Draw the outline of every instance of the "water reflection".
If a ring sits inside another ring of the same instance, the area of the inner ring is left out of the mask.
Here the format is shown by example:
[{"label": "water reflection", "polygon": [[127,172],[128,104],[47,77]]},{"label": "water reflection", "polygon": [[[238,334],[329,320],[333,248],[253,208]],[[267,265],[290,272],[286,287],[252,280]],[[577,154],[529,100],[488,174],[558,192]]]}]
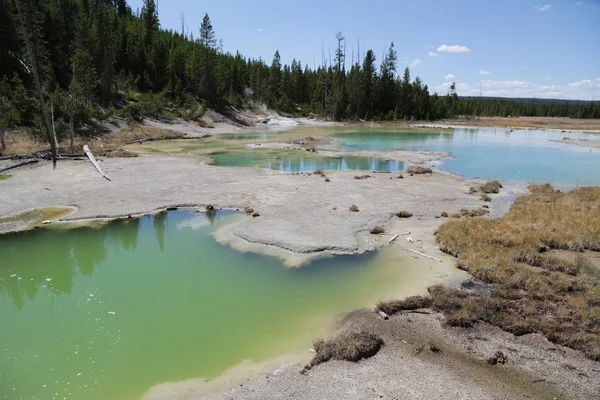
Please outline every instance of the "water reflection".
[{"label": "water reflection", "polygon": [[[83,276],[91,276],[95,268],[106,260],[108,251],[107,246],[111,245],[117,250],[133,250],[137,246],[140,223],[139,219],[130,219],[125,221],[113,221],[102,228],[80,227],[75,229],[77,234],[67,230],[40,229],[0,236],[0,245],[2,249],[2,263],[0,267],[0,293],[8,294],[17,309],[21,310],[26,299],[33,301],[41,287],[56,295],[72,293],[73,280],[78,270]],[[157,236],[164,236],[165,227],[160,234],[157,228]],[[29,246],[35,242],[35,251],[31,251]]]}]

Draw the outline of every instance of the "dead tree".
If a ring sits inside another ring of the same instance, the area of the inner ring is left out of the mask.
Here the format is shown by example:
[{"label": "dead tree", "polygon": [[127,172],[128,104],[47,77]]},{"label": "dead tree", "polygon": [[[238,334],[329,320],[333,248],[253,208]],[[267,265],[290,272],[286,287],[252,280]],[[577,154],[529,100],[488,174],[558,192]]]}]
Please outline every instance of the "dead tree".
[{"label": "dead tree", "polygon": [[33,48],[27,25],[26,25],[21,6],[21,0],[13,0],[16,8],[22,35],[21,35],[25,45],[36,89],[42,119],[46,130],[47,136],[51,149],[53,162],[53,166],[56,167],[57,153],[57,149],[55,140],[51,126],[48,117],[43,93],[43,89],[39,74],[38,58],[36,53]]}]

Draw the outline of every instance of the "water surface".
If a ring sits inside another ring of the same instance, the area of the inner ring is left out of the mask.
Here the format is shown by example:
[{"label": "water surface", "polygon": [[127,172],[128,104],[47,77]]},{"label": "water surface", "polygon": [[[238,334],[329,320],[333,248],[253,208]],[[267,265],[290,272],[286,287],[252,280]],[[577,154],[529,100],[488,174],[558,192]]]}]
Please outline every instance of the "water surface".
[{"label": "water surface", "polygon": [[277,170],[283,172],[310,172],[318,169],[325,170],[364,170],[386,172],[396,172],[404,169],[404,164],[396,160],[389,160],[373,157],[356,157],[346,156],[334,157],[312,156],[305,152],[296,151],[292,152],[281,150],[260,150],[248,149],[250,150],[214,152],[209,155],[213,165],[241,167],[261,167],[268,170]]},{"label": "water surface", "polygon": [[[335,316],[359,307],[369,306],[377,299],[423,290],[429,283],[423,283],[423,266],[382,259],[386,253],[329,258],[299,269],[289,269],[273,258],[237,252],[216,243],[211,235],[215,229],[244,216],[223,212],[210,216],[190,211],[179,210],[150,217],[114,222],[102,227],[65,230],[42,229],[0,237],[2,256],[0,267],[0,399],[25,400],[74,399],[78,400],[137,399],[154,384],[199,377],[215,377],[244,359],[265,360],[297,349],[305,355],[314,337],[323,336]],[[398,294],[398,282],[407,288]]]},{"label": "water surface", "polygon": [[549,182],[568,185],[600,185],[600,150],[554,142],[550,140],[560,140],[565,136],[598,139],[598,135],[588,135],[579,133],[551,131],[466,129],[456,129],[452,132],[434,133],[398,133],[366,128],[356,132],[336,134],[334,144],[338,149],[350,151],[365,150],[387,151],[395,149],[420,150],[430,150],[452,153],[452,159],[444,160],[438,168],[470,178],[495,179],[530,182]]}]

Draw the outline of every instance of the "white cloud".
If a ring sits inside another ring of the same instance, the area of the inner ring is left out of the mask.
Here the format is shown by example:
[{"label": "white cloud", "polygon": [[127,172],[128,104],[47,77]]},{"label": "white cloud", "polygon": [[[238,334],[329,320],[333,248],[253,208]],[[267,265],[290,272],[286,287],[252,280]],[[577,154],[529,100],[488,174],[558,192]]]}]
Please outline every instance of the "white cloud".
[{"label": "white cloud", "polygon": [[548,4],[544,5],[538,5],[533,8],[539,11],[546,11],[552,8],[552,6],[551,4]]},{"label": "white cloud", "polygon": [[446,45],[444,44],[437,48],[438,53],[439,52],[445,52],[460,53],[469,52],[471,51],[468,47],[460,45]]},{"label": "white cloud", "polygon": [[440,55],[439,54],[434,52],[428,52],[428,56],[432,57],[436,57]]},{"label": "white cloud", "polygon": [[579,6],[583,4],[583,1],[578,1],[574,4],[577,6]]},{"label": "white cloud", "polygon": [[186,229],[198,230],[211,224],[205,214],[202,214],[183,220],[176,223],[176,228],[180,231]]},{"label": "white cloud", "polygon": [[445,81],[451,81],[455,79],[456,78],[455,75],[450,73],[451,74],[447,74],[445,79],[447,80]]},{"label": "white cloud", "polygon": [[262,28],[258,28],[257,27],[256,32],[261,33],[263,33],[263,29]]},{"label": "white cloud", "polygon": [[[593,79],[585,79],[561,85],[517,80],[485,80],[481,82],[482,96],[499,97],[548,98],[583,100],[591,100],[600,92],[600,77]],[[459,81],[456,85],[457,93],[461,96],[479,96],[480,90],[480,83],[469,84]],[[434,89],[433,90],[444,95],[447,92],[451,82],[447,81]]]},{"label": "white cloud", "polygon": [[595,78],[597,79],[587,79],[580,81],[569,83],[568,86],[572,88],[578,88],[591,89],[600,88],[600,78]]},{"label": "white cloud", "polygon": [[488,75],[492,73],[491,71],[485,70],[480,70],[479,73],[481,75]]},{"label": "white cloud", "polygon": [[410,64],[410,67],[415,67],[417,65],[422,63],[421,59],[417,58],[418,59],[414,59]]}]

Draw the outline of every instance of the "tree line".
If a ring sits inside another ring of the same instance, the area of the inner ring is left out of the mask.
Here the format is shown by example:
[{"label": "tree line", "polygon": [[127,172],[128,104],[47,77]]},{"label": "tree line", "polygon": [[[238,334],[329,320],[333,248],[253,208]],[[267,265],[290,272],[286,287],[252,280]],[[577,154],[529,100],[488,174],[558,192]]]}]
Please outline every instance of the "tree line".
[{"label": "tree line", "polygon": [[337,120],[431,120],[449,118],[459,115],[478,116],[564,116],[580,118],[600,118],[600,104],[529,104],[500,99],[461,98],[457,96],[454,83],[444,95],[432,93],[420,78],[412,78],[409,69],[398,71],[397,53],[393,42],[378,64],[374,51],[369,50],[347,64],[344,37],[339,31],[336,35],[337,44],[333,59],[323,54],[320,66],[312,68],[295,59],[289,64],[282,64],[278,50],[270,62],[224,52],[208,15],[204,16],[197,35],[187,33],[183,16],[181,31],[165,30],[160,27],[155,0],[144,0],[142,9],[136,12],[123,0],[1,0],[0,6],[0,138],[4,147],[4,130],[20,126],[33,127],[32,131],[45,136],[54,150],[58,139],[73,138],[75,134],[89,134],[98,121],[113,115],[138,120],[146,116],[169,115],[197,121],[209,107],[226,112],[231,107],[245,107],[264,104],[277,111],[296,115],[316,115]]}]

